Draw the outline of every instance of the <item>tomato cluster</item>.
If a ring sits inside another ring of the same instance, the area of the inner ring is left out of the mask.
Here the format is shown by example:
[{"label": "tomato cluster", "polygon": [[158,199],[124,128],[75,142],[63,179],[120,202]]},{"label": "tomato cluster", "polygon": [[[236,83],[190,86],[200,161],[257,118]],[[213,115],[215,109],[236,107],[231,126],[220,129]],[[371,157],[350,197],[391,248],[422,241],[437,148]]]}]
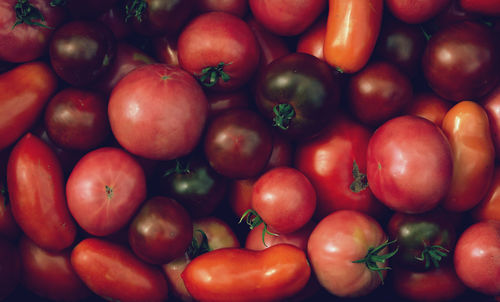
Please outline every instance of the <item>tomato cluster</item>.
[{"label": "tomato cluster", "polygon": [[0,4],[0,301],[374,301],[500,301],[500,107],[500,1],[492,0],[174,0],[3,0]]}]

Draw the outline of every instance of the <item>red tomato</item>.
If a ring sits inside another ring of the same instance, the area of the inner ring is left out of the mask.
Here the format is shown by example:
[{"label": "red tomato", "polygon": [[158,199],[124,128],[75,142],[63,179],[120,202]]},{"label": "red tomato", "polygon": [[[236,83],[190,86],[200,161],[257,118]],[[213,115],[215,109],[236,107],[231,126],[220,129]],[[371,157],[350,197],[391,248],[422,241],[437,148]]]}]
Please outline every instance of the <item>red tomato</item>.
[{"label": "red tomato", "polygon": [[146,181],[143,169],[133,157],[121,149],[109,147],[103,147],[90,152],[80,159],[69,176],[66,185],[66,191],[68,206],[74,218],[83,229],[92,235],[101,236],[112,234],[126,225],[139,207],[146,200]]},{"label": "red tomato", "polygon": [[225,91],[238,89],[248,82],[258,67],[260,53],[258,44],[253,33],[247,24],[241,19],[231,14],[222,12],[209,12],[196,17],[183,29],[178,38],[178,53],[180,66],[198,78],[203,85],[214,90]]},{"label": "red tomato", "polygon": [[232,108],[249,108],[251,103],[250,98],[250,93],[246,90],[241,90],[226,92],[207,92],[207,99],[209,103],[209,118],[212,118],[222,112]]},{"label": "red tomato", "polygon": [[386,0],[386,4],[393,15],[399,19],[405,22],[414,24],[418,23],[422,23],[430,19],[436,15],[442,10],[449,4],[451,0]]},{"label": "red tomato", "polygon": [[28,132],[16,145],[10,155],[7,170],[8,190],[11,202],[11,209],[16,221],[26,235],[41,247],[49,250],[58,251],[68,247],[73,243],[76,235],[76,226],[68,210],[64,188],[64,177],[59,161],[54,152],[40,139]]},{"label": "red tomato", "polygon": [[132,153],[146,158],[162,160],[173,159],[190,153],[198,143],[207,117],[208,105],[203,91],[191,75],[177,67],[164,64],[149,64],[137,68],[126,75],[114,88],[109,101],[108,111],[112,132],[120,144],[126,149]]},{"label": "red tomato", "polygon": [[394,210],[406,213],[420,213],[428,211],[437,206],[448,193],[452,180],[454,170],[452,152],[450,145],[442,131],[433,123],[423,118],[405,115],[395,118],[385,123],[376,130],[369,142],[367,153],[367,179],[373,194],[383,203]]},{"label": "red tomato", "polygon": [[42,112],[50,98],[57,88],[57,78],[55,74],[48,65],[42,62],[32,62],[19,65],[15,68],[7,72],[0,74],[0,91],[2,91],[0,98],[0,125],[0,150],[6,147],[14,142],[26,132],[35,122]]},{"label": "red tomato", "polygon": [[322,218],[335,211],[341,209],[358,210],[376,216],[381,213],[383,206],[374,197],[366,181],[366,152],[369,140],[372,134],[371,130],[343,114],[339,114],[333,120],[323,131],[319,137],[297,145],[295,153],[295,166],[306,175],[313,185],[317,193],[317,201],[316,218]]},{"label": "red tomato", "polygon": [[496,220],[500,221],[500,166],[495,166],[494,174],[490,185],[485,196],[482,200],[473,210],[473,215],[476,220]]},{"label": "red tomato", "polygon": [[19,283],[21,278],[21,261],[19,253],[19,249],[14,245],[5,239],[0,237],[0,300],[4,300],[6,298],[15,290]]},{"label": "red tomato", "polygon": [[21,230],[17,224],[13,216],[11,209],[9,197],[5,187],[0,179],[0,237],[2,237],[13,240],[18,238],[21,234]]},{"label": "red tomato", "polygon": [[22,270],[22,283],[24,287],[40,296],[51,300],[60,301],[80,301],[88,297],[91,293],[87,287],[82,282],[74,270],[70,262],[71,250],[67,249],[57,252],[50,252],[41,248],[27,237],[22,237],[19,243],[19,251],[21,256]]},{"label": "red tomato", "polygon": [[237,248],[228,248],[216,250],[202,255],[191,261],[181,275],[189,292],[196,300],[205,301],[229,301],[233,302],[248,301],[276,301],[291,297],[302,289],[309,280],[311,270],[305,254],[302,250],[287,244],[280,244],[261,251],[254,251]]},{"label": "red tomato", "polygon": [[353,73],[359,71],[368,62],[376,43],[381,26],[383,9],[383,0],[329,0],[329,9],[324,48],[324,55],[326,60],[330,65],[347,73]]},{"label": "red tomato", "polygon": [[177,43],[177,37],[173,37],[170,35],[166,35],[162,36],[153,38],[153,46],[155,57],[158,62],[167,64],[172,65],[179,66],[178,54]]},{"label": "red tomato", "polygon": [[202,13],[207,12],[216,11],[220,11],[233,14],[241,18],[243,18],[247,14],[248,10],[248,0],[195,0],[195,10]]},{"label": "red tomato", "polygon": [[495,157],[500,160],[500,85],[497,85],[497,87],[483,99],[482,99],[480,103],[486,112],[488,116],[490,127],[491,134],[492,138],[495,148],[496,154],[495,152]]},{"label": "red tomato", "polygon": [[123,302],[142,301],[165,301],[168,296],[168,290],[166,281],[162,272],[159,268],[148,265],[136,258],[131,251],[119,245],[114,244],[98,238],[87,238],[76,245],[71,254],[71,263],[81,280],[96,294],[108,300],[118,300]]},{"label": "red tomato", "polygon": [[441,127],[443,119],[446,114],[451,108],[453,104],[440,97],[434,93],[430,92],[418,93],[406,108],[405,113],[410,115],[419,116],[428,119],[439,127]]},{"label": "red tomato", "polygon": [[272,136],[273,144],[271,153],[264,171],[267,171],[277,167],[286,166],[291,166],[293,159],[293,148],[291,143],[289,139],[282,135],[273,128],[272,132]]},{"label": "red tomato", "polygon": [[295,231],[302,227],[311,219],[316,207],[316,193],[314,188],[306,176],[300,171],[290,167],[278,167],[268,171],[259,177],[253,186],[251,208],[256,211],[273,232],[282,233],[290,233]]},{"label": "red tomato", "polygon": [[[308,254],[313,270],[322,286],[330,293],[340,297],[357,297],[367,295],[380,285],[386,272],[386,260],[391,254],[386,254],[388,249],[382,245],[387,241],[387,237],[379,223],[369,216],[360,212],[349,210],[339,210],[322,219],[316,226],[309,238],[308,245]],[[364,258],[366,263],[353,263]],[[380,261],[374,261],[376,257],[381,257]]]},{"label": "red tomato", "polygon": [[457,275],[466,286],[476,291],[489,295],[496,296],[500,295],[500,263],[499,259],[500,251],[500,221],[486,221],[484,222],[479,222],[468,227],[459,238],[455,248],[454,259],[454,263]]},{"label": "red tomato", "polygon": [[498,1],[492,0],[459,0],[461,7],[466,11],[483,14],[483,15],[496,16],[500,16],[500,4]]},{"label": "red tomato", "polygon": [[236,214],[236,217],[241,217],[245,212],[247,210],[251,208],[252,193],[253,189],[253,185],[257,179],[233,179],[229,186],[229,203],[234,214]]},{"label": "red tomato", "polygon": [[444,208],[451,211],[465,211],[469,210],[479,203],[486,194],[493,176],[495,161],[495,151],[490,133],[488,117],[486,112],[479,104],[469,101],[462,101],[450,109],[445,116],[442,124],[442,128],[448,139],[451,145],[453,157],[453,177],[450,189],[445,199],[442,203]]},{"label": "red tomato", "polygon": [[323,49],[327,27],[327,18],[320,18],[303,33],[299,38],[297,44],[296,51],[299,52],[307,53],[316,57],[319,59],[324,60],[324,53]]},{"label": "red tomato", "polygon": [[281,0],[277,1],[269,0],[249,0],[250,9],[257,21],[270,31],[281,36],[292,36],[297,35],[305,31],[323,11],[326,6],[326,0],[311,0],[307,1],[293,0]]}]

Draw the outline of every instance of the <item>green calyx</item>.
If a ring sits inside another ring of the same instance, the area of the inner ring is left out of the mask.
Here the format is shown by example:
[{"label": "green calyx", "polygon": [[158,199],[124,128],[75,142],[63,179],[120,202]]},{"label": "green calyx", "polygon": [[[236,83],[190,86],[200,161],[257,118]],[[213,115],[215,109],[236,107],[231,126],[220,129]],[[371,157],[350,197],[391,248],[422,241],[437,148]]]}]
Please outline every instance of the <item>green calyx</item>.
[{"label": "green calyx", "polygon": [[[16,16],[16,21],[12,27],[13,30],[17,25],[22,24],[38,26],[49,29],[53,29],[53,28],[41,23],[40,23],[46,21],[42,14],[37,8],[30,4],[28,0],[18,0],[14,7],[15,12]],[[39,22],[37,20],[41,20]]]},{"label": "green calyx", "polygon": [[389,267],[379,267],[376,263],[383,263],[390,258],[394,256],[398,252],[398,248],[391,252],[386,254],[380,255],[379,254],[384,248],[396,242],[397,240],[390,241],[386,240],[384,243],[376,247],[370,247],[365,257],[361,259],[351,262],[356,263],[364,263],[369,270],[377,272],[383,284],[384,281],[382,271],[392,269]]},{"label": "green calyx", "polygon": [[173,174],[188,174],[191,172],[190,169],[190,162],[187,160],[180,159],[176,159],[176,163],[175,167],[169,169],[164,172],[163,177],[167,177]]},{"label": "green calyx", "polygon": [[277,234],[273,233],[268,230],[268,225],[267,225],[256,211],[248,208],[247,212],[246,210],[240,219],[239,222],[240,224],[246,217],[246,222],[251,230],[253,229],[262,223],[264,224],[264,226],[262,234],[262,239],[263,243],[267,248],[267,245],[265,241],[265,237],[266,233],[273,236],[280,236]]},{"label": "green calyx", "polygon": [[215,67],[211,66],[204,68],[201,73],[199,77],[199,81],[203,86],[208,87],[212,87],[216,85],[220,77],[225,83],[226,82],[230,80],[230,76],[224,71],[224,67],[227,65],[232,64],[230,63],[227,64],[223,62],[219,62]]},{"label": "green calyx", "polygon": [[195,236],[193,236],[191,244],[188,248],[187,251],[188,256],[191,260],[203,254],[211,251],[211,250],[208,244],[208,239],[206,234],[203,230],[199,229],[198,229],[194,231],[200,233],[202,237],[200,242],[199,243]]},{"label": "green calyx", "polygon": [[295,115],[295,111],[291,105],[286,103],[282,103],[284,104],[278,104],[273,107],[274,118],[273,119],[273,126],[279,127],[279,128],[283,130],[287,130],[289,128],[291,120]]},{"label": "green calyx", "polygon": [[431,265],[432,264],[435,268],[439,268],[440,262],[443,258],[448,256],[448,254],[450,251],[443,247],[438,245],[433,245],[431,246],[425,246],[425,247],[421,253],[420,257],[416,257],[416,259],[425,263],[425,269],[429,269]]},{"label": "green calyx", "polygon": [[67,2],[66,0],[53,0],[48,4],[52,7],[65,6]]},{"label": "green calyx", "polygon": [[364,190],[368,187],[368,183],[366,175],[360,172],[359,167],[355,160],[353,162],[353,168],[352,173],[354,180],[351,184],[350,186],[350,190],[355,193],[358,193]]},{"label": "green calyx", "polygon": [[129,19],[133,17],[136,18],[137,21],[141,22],[143,21],[143,17],[147,8],[147,2],[143,0],[131,0],[133,1],[128,1],[125,7],[125,22],[128,22]]}]

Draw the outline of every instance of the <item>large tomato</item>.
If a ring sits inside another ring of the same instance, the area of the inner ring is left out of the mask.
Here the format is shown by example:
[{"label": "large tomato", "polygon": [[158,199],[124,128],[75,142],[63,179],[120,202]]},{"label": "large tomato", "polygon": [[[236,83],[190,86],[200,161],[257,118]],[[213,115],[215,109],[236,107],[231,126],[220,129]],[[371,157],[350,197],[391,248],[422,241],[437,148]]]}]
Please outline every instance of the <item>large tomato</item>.
[{"label": "large tomato", "polygon": [[418,23],[422,23],[430,19],[436,15],[442,10],[449,4],[451,0],[387,0],[386,3],[388,7],[392,14],[401,20],[405,22],[414,24]]},{"label": "large tomato", "polygon": [[172,159],[188,154],[193,150],[201,136],[208,113],[208,104],[202,89],[192,76],[178,67],[162,64],[148,64],[135,69],[129,73],[114,87],[109,102],[108,111],[112,132],[120,144],[126,149],[132,153],[146,158],[162,160]]},{"label": "large tomato", "polygon": [[83,229],[92,235],[101,236],[108,235],[117,231],[128,223],[133,214],[146,199],[146,181],[143,169],[131,155],[120,149],[109,147],[103,147],[88,153],[80,159],[70,174],[66,184],[66,191],[68,206],[74,218]]}]

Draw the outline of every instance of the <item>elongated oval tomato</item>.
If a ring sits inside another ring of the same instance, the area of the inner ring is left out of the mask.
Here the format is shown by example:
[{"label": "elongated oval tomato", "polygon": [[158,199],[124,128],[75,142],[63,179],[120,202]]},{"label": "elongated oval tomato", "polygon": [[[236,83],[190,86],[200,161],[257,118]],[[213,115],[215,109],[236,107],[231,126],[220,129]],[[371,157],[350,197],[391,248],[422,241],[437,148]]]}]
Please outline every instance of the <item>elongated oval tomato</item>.
[{"label": "elongated oval tomato", "polygon": [[96,238],[88,238],[76,245],[71,254],[71,262],[76,272],[85,284],[96,294],[111,301],[120,301],[124,302],[133,301],[147,301],[151,302],[160,301],[165,301],[168,296],[168,290],[166,280],[161,270],[157,267],[149,266],[135,257],[131,251],[121,246]]},{"label": "elongated oval tomato", "polygon": [[493,176],[495,161],[495,152],[490,132],[488,116],[484,109],[477,103],[469,101],[462,101],[450,109],[443,119],[442,128],[448,139],[452,148],[453,160],[453,175],[450,189],[443,203],[443,207],[448,210],[455,211],[466,211],[478,204],[485,195],[488,189]]},{"label": "elongated oval tomato", "polygon": [[29,132],[16,144],[10,155],[7,168],[8,189],[11,201],[11,209],[16,221],[26,235],[41,247],[49,250],[58,251],[68,247],[73,243],[76,235],[76,225],[69,212],[65,197],[63,173],[58,159],[53,151],[42,141]]},{"label": "elongated oval tomato", "polygon": [[361,69],[368,61],[374,48],[381,27],[383,7],[383,0],[330,0],[326,34],[324,48],[324,55],[327,62],[331,65],[347,73],[353,73]]},{"label": "elongated oval tomato", "polygon": [[42,112],[45,105],[56,90],[57,86],[57,76],[46,63],[40,62],[30,62],[18,66],[10,71],[0,74],[0,150],[10,145],[28,130],[35,122],[38,117]]},{"label": "elongated oval tomato", "polygon": [[229,301],[233,302],[244,301],[278,301],[292,296],[301,290],[309,280],[311,270],[304,251],[294,246],[286,244],[278,244],[262,251],[254,251],[237,248],[230,248],[215,250],[197,257],[189,264],[181,275],[188,290],[195,299],[201,301]]}]

